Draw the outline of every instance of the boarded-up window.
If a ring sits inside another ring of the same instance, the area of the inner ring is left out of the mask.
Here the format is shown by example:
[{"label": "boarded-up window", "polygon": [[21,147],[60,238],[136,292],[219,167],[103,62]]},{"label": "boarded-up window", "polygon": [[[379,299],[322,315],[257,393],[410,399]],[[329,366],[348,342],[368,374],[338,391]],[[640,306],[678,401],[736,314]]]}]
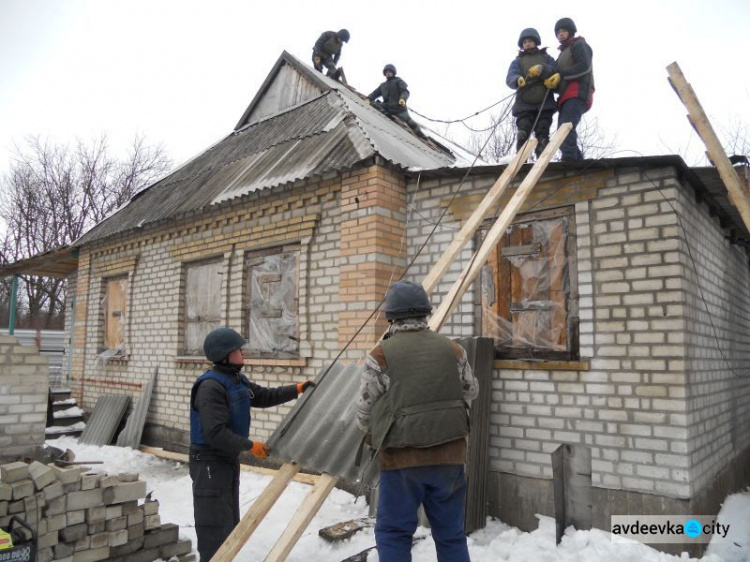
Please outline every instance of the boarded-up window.
[{"label": "boarded-up window", "polygon": [[577,352],[577,322],[574,298],[571,297],[570,269],[572,214],[555,211],[552,216],[537,215],[532,221],[526,218],[512,225],[490,255],[482,271],[480,283],[481,319],[481,334],[496,341],[496,356],[511,358],[542,358],[573,359]]},{"label": "boarded-up window", "polygon": [[259,357],[298,357],[299,350],[299,247],[286,247],[268,251],[248,254],[246,262],[246,311],[249,355]]},{"label": "boarded-up window", "polygon": [[105,348],[109,350],[124,350],[125,344],[125,333],[127,309],[128,277],[119,277],[105,280],[106,286],[106,292],[104,302],[104,340]]},{"label": "boarded-up window", "polygon": [[184,327],[185,349],[185,354],[197,356],[203,355],[203,342],[207,333],[221,325],[221,264],[221,260],[189,264],[185,266],[185,292],[184,313],[185,323]]}]

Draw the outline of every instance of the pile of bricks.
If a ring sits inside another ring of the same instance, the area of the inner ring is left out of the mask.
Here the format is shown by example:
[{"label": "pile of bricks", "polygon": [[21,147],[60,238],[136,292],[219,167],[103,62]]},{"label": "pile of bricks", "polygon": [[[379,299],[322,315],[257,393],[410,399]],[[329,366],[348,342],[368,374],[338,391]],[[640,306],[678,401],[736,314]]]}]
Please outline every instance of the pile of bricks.
[{"label": "pile of bricks", "polygon": [[172,524],[162,524],[158,513],[159,503],[146,497],[146,482],[139,479],[137,474],[110,475],[90,472],[88,468],[75,466],[62,468],[34,461],[30,464],[19,462],[0,465],[0,526],[7,529],[13,515],[19,516],[37,532],[37,561],[95,562],[101,560],[136,562],[150,562],[158,559],[191,562],[195,561],[190,540],[179,540],[179,526]]}]

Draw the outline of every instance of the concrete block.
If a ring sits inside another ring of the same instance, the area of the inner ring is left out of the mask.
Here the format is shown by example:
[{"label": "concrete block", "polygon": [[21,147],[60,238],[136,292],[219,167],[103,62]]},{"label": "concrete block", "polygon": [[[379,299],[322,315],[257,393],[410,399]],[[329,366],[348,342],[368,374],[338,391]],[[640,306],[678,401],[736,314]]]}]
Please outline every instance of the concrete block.
[{"label": "concrete block", "polygon": [[4,482],[0,482],[0,501],[8,501],[12,499],[12,488],[9,483]]},{"label": "concrete block", "polygon": [[144,548],[150,548],[165,545],[171,543],[176,543],[179,539],[179,528],[176,524],[168,523],[155,530],[146,533],[144,540]]},{"label": "concrete block", "polygon": [[75,542],[75,546],[74,551],[77,552],[87,550],[91,547],[91,537],[87,535],[81,538]]},{"label": "concrete block", "polygon": [[75,542],[88,535],[88,525],[84,523],[76,525],[66,527],[60,531],[60,538],[62,542]]},{"label": "concrete block", "polygon": [[144,502],[143,506],[143,511],[145,516],[153,515],[158,514],[159,506],[158,500],[148,501]]},{"label": "concrete block", "polygon": [[140,523],[133,526],[128,527],[128,540],[131,541],[137,538],[144,536],[145,532],[145,528],[144,523]]},{"label": "concrete block", "polygon": [[145,530],[150,530],[158,528],[161,526],[160,516],[157,514],[153,515],[148,515],[144,517],[144,526]]},{"label": "concrete block", "polygon": [[75,543],[58,542],[53,549],[54,553],[54,558],[59,560],[73,555],[74,551]]},{"label": "concrete block", "polygon": [[48,522],[47,518],[43,517],[37,521],[36,529],[37,535],[41,535],[46,534],[49,532],[48,527]]},{"label": "concrete block", "polygon": [[47,501],[47,504],[45,512],[47,516],[57,515],[66,513],[67,509],[67,495],[62,495],[58,497]]},{"label": "concrete block", "polygon": [[48,547],[43,549],[39,548],[37,549],[36,558],[36,562],[51,562],[53,559],[53,551],[52,547]]},{"label": "concrete block", "polygon": [[106,546],[110,546],[109,541],[109,534],[106,532],[101,532],[90,535],[90,548],[94,549],[99,548]]},{"label": "concrete block", "polygon": [[28,465],[25,463],[19,461],[0,465],[0,481],[9,484],[23,480],[29,479],[29,472]]},{"label": "concrete block", "polygon": [[7,501],[0,501],[0,517],[4,517],[8,515],[8,510],[9,502]]},{"label": "concrete block", "polygon": [[33,495],[35,491],[33,483],[30,479],[15,481],[11,483],[12,491],[12,499],[17,500],[25,498]]},{"label": "concrete block", "polygon": [[66,484],[63,485],[63,489],[64,493],[69,493],[81,491],[81,483],[79,479],[78,481]]},{"label": "concrete block", "polygon": [[37,541],[37,547],[39,550],[43,549],[50,548],[58,544],[59,540],[58,535],[58,531],[48,532],[48,533],[39,535]]},{"label": "concrete block", "polygon": [[112,557],[123,557],[133,553],[141,549],[143,545],[144,540],[142,536],[134,539],[130,539],[128,543],[115,547],[111,547],[111,553]]},{"label": "concrete block", "polygon": [[115,486],[120,483],[119,477],[116,475],[103,475],[100,480],[99,487],[105,488]]},{"label": "concrete block", "polygon": [[191,553],[183,556],[178,557],[178,562],[197,562],[197,558],[195,554]]},{"label": "concrete block", "polygon": [[106,530],[110,532],[124,530],[122,529],[127,529],[127,516],[121,516],[106,521]]},{"label": "concrete block", "polygon": [[128,522],[126,526],[131,527],[135,525],[143,523],[144,519],[143,511],[139,508],[137,511],[131,514],[127,515]]},{"label": "concrete block", "polygon": [[80,510],[69,510],[67,513],[67,526],[73,525],[77,525],[86,521],[86,511],[82,509]]},{"label": "concrete block", "polygon": [[120,482],[125,483],[130,483],[138,481],[139,477],[139,473],[119,473],[118,476]]},{"label": "concrete block", "polygon": [[106,522],[103,520],[97,521],[92,523],[88,523],[89,534],[92,535],[100,533],[104,533],[106,530]]},{"label": "concrete block", "polygon": [[128,543],[128,529],[123,529],[118,531],[112,531],[108,533],[109,539],[109,546],[115,547],[124,545]]},{"label": "concrete block", "polygon": [[81,476],[81,491],[90,490],[99,487],[99,484],[102,477],[100,474],[85,474]]},{"label": "concrete block", "polygon": [[105,506],[105,520],[109,520],[123,516],[122,515],[122,507],[119,505],[112,506]]},{"label": "concrete block", "polygon": [[[159,548],[152,548],[154,549],[140,550],[128,555],[109,559],[113,562],[152,562],[159,558]],[[113,547],[117,549],[122,547]]]},{"label": "concrete block", "polygon": [[142,512],[142,508],[139,506],[137,501],[130,501],[132,502],[127,502],[120,504],[122,507],[122,515],[130,515],[138,511]]},{"label": "concrete block", "polygon": [[12,515],[14,514],[23,513],[25,510],[25,503],[23,499],[14,502],[10,502],[8,508],[8,514]]},{"label": "concrete block", "polygon": [[49,513],[45,518],[47,525],[47,531],[49,532],[58,531],[62,529],[67,526],[67,518],[66,514],[49,515]]},{"label": "concrete block", "polygon": [[145,497],[146,493],[146,481],[138,481],[134,482],[125,483],[103,489],[103,497],[105,505],[116,504],[137,500]]},{"label": "concrete block", "polygon": [[47,503],[63,495],[63,485],[58,479],[56,481],[50,484],[43,489],[43,493],[45,497],[45,502]]},{"label": "concrete block", "polygon": [[73,562],[96,562],[100,560],[107,560],[110,556],[110,546],[93,549],[74,553],[73,558]]},{"label": "concrete block", "polygon": [[29,466],[29,475],[37,490],[41,490],[54,482],[57,478],[55,471],[46,465],[36,461],[34,461]]},{"label": "concrete block", "polygon": [[165,545],[160,548],[160,557],[167,560],[174,556],[181,556],[189,554],[192,550],[192,542],[188,539],[180,540],[178,542]]},{"label": "concrete block", "polygon": [[106,520],[106,507],[102,505],[100,506],[96,506],[86,509],[86,522],[92,523]]},{"label": "concrete block", "polygon": [[74,483],[80,480],[81,472],[81,467],[59,467],[53,464],[47,465],[54,471],[57,478],[63,485]]},{"label": "concrete block", "polygon": [[67,494],[67,507],[68,511],[74,511],[99,506],[103,503],[102,496],[102,490],[99,488],[91,490],[74,492]]}]

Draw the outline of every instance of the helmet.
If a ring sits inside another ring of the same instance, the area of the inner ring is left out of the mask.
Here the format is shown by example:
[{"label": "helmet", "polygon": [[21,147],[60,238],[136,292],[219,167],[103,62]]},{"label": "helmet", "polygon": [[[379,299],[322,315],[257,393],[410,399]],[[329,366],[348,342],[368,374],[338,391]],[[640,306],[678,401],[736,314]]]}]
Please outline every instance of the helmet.
[{"label": "helmet", "polygon": [[204,352],[207,358],[214,363],[222,362],[229,354],[245,345],[246,341],[242,336],[233,329],[223,327],[212,330],[206,337],[203,344]]},{"label": "helmet", "polygon": [[571,35],[575,35],[577,31],[575,24],[572,19],[568,18],[559,19],[555,25],[555,34],[558,34],[559,29],[564,28],[568,30]]},{"label": "helmet", "polygon": [[528,38],[534,40],[538,48],[541,43],[541,39],[538,31],[534,28],[525,28],[521,33],[518,40],[518,45],[519,49],[523,49],[523,40]]},{"label": "helmet", "polygon": [[348,42],[350,38],[350,32],[346,29],[342,29],[337,32],[337,35],[341,41],[348,43]]},{"label": "helmet", "polygon": [[391,320],[416,317],[422,317],[432,313],[432,308],[428,296],[422,285],[407,281],[398,281],[391,285],[387,293],[383,310],[386,315],[386,319]]},{"label": "helmet", "polygon": [[392,72],[394,76],[397,74],[396,67],[392,64],[386,64],[383,69],[383,75],[385,75],[387,70],[388,72],[389,70]]}]

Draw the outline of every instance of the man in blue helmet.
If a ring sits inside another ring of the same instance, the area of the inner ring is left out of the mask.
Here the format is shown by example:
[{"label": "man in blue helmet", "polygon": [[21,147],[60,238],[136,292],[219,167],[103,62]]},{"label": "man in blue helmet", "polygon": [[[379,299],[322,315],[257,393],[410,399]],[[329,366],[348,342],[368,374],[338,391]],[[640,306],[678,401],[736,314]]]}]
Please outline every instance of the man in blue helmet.
[{"label": "man in blue helmet", "polygon": [[469,562],[469,557],[464,528],[464,509],[466,490],[464,468],[469,430],[468,407],[478,393],[477,383],[463,347],[429,330],[426,319],[433,309],[422,285],[400,280],[389,288],[383,309],[390,324],[388,338],[380,342],[368,355],[362,375],[357,406],[357,423],[379,453],[380,477],[375,537],[380,561],[411,561],[412,538],[418,523],[418,509],[421,503],[430,522],[439,562]]},{"label": "man in blue helmet", "polygon": [[248,451],[261,460],[267,458],[270,449],[260,441],[250,441],[249,434],[251,417],[250,407],[267,408],[293,400],[314,383],[310,381],[274,388],[268,388],[252,383],[240,372],[244,365],[242,348],[247,341],[231,328],[217,328],[208,334],[204,341],[204,354],[214,365],[196,380],[191,391],[190,408],[190,472],[193,492],[195,525],[201,562],[210,560],[240,520],[239,501],[239,454]]}]

